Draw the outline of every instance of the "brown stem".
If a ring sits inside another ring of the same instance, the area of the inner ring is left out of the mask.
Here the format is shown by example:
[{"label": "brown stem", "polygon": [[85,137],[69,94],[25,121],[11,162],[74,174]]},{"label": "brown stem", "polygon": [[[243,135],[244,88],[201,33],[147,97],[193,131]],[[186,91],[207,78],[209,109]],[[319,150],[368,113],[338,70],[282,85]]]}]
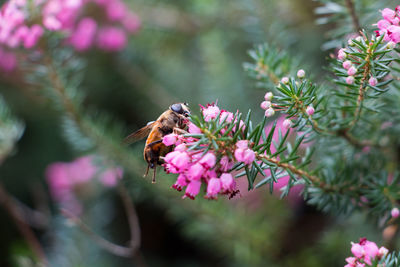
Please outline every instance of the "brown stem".
[{"label": "brown stem", "polygon": [[62,210],[63,215],[70,219],[74,223],[84,232],[99,246],[112,254],[122,257],[132,258],[135,257],[140,245],[140,229],[136,212],[127,192],[125,188],[119,185],[119,192],[128,218],[128,222],[130,230],[131,236],[129,243],[129,246],[124,246],[118,245],[107,240],[97,234],[87,225],[78,217],[71,212],[63,208]]},{"label": "brown stem", "polygon": [[353,25],[355,32],[360,32],[362,30],[360,25],[358,17],[356,13],[354,4],[352,0],[346,0],[346,4],[349,11],[352,19]]},{"label": "brown stem", "polygon": [[18,229],[37,258],[44,266],[48,266],[48,262],[42,247],[40,243],[29,226],[24,219],[23,213],[19,206],[7,192],[2,184],[0,182],[0,203],[9,214],[14,221]]}]

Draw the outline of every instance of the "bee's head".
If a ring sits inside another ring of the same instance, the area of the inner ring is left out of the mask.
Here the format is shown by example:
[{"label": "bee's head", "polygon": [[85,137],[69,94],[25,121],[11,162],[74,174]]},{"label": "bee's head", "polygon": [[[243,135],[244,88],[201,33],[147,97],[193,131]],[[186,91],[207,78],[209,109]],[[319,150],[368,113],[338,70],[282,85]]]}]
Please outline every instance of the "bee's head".
[{"label": "bee's head", "polygon": [[190,115],[190,110],[187,103],[177,103],[170,106],[169,109],[179,114],[181,114],[187,117]]}]

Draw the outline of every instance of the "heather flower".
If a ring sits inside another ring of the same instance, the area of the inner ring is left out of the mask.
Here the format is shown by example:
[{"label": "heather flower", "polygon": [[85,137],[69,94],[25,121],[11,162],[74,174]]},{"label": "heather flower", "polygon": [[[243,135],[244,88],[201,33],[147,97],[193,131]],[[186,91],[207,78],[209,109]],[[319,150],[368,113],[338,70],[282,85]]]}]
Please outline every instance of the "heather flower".
[{"label": "heather flower", "polygon": [[104,186],[109,187],[113,187],[117,185],[119,179],[121,179],[123,175],[123,171],[122,168],[109,168],[101,174],[100,175],[100,181]]},{"label": "heather flower", "polygon": [[69,43],[78,51],[84,51],[90,48],[92,45],[94,41],[95,35],[97,29],[97,25],[95,21],[93,19],[89,18],[83,18],[79,23],[75,30],[69,39]]},{"label": "heather flower", "polygon": [[216,158],[214,154],[210,152],[208,152],[200,159],[199,163],[201,164],[206,168],[213,168],[216,162]]},{"label": "heather flower", "polygon": [[338,59],[340,60],[344,60],[347,56],[344,50],[344,48],[341,48],[338,52]]},{"label": "heather flower", "polygon": [[164,145],[168,146],[175,145],[177,141],[179,136],[176,134],[174,133],[172,133],[164,136],[162,141]]},{"label": "heather flower", "polygon": [[346,83],[350,85],[354,83],[355,79],[354,76],[348,76],[346,79]]},{"label": "heather flower", "polygon": [[198,163],[195,164],[190,166],[187,173],[187,177],[191,180],[199,180],[205,172],[206,171],[206,167],[205,169],[202,164]]},{"label": "heather flower", "polygon": [[[173,152],[176,152],[176,155],[171,159],[170,164],[176,168],[178,170],[186,169],[189,165],[190,158],[186,152],[175,151]],[[167,158],[166,161],[167,163]]]},{"label": "heather flower", "polygon": [[99,30],[97,40],[97,46],[102,50],[111,52],[118,51],[125,47],[127,41],[126,37],[126,33],[121,29],[116,27],[108,26],[109,27],[104,27],[100,29]]},{"label": "heather flower", "polygon": [[392,209],[391,212],[391,216],[394,218],[398,218],[400,214],[400,212],[398,208],[396,207]]},{"label": "heather flower", "polygon": [[192,180],[187,186],[185,193],[185,196],[191,198],[189,199],[193,199],[199,194],[201,185],[201,181],[197,180]]},{"label": "heather flower", "polygon": [[313,115],[315,111],[313,107],[312,106],[308,106],[306,109],[306,111],[307,115],[312,116]]},{"label": "heather flower", "polygon": [[271,102],[269,101],[263,101],[260,105],[261,108],[265,110],[266,110],[271,107]]},{"label": "heather flower", "polygon": [[393,10],[388,8],[386,8],[381,12],[384,19],[388,21],[390,21],[395,18],[396,14],[397,13]]},{"label": "heather flower", "polygon": [[220,176],[221,186],[222,184],[222,189],[223,193],[231,193],[235,191],[236,189],[236,182],[232,175],[228,173],[224,173]]},{"label": "heather flower", "polygon": [[229,157],[225,155],[225,156],[222,157],[219,163],[220,163],[220,167],[221,171],[224,171],[225,172],[229,170],[233,167],[233,163],[229,158]]},{"label": "heather flower", "polygon": [[214,105],[211,105],[206,108],[203,108],[202,111],[205,121],[209,121],[216,118],[220,113],[220,110],[218,106]]},{"label": "heather flower", "polygon": [[221,190],[221,183],[220,179],[216,178],[212,178],[208,181],[207,192],[206,198],[216,198],[216,197]]},{"label": "heather flower", "polygon": [[288,129],[292,126],[292,123],[290,119],[285,119],[282,124],[283,128]]},{"label": "heather flower", "polygon": [[192,134],[200,134],[202,133],[200,128],[199,128],[194,124],[190,122],[188,125],[188,132]]},{"label": "heather flower", "polygon": [[352,243],[351,251],[354,257],[350,257],[346,258],[347,266],[351,267],[360,266],[365,266],[366,263],[369,267],[376,260],[378,260],[388,253],[387,249],[383,247],[380,248],[379,249],[375,242],[369,241],[365,238],[361,238],[359,243]]},{"label": "heather flower", "polygon": [[234,116],[232,112],[224,111],[223,110],[220,114],[220,123],[225,122],[223,121],[230,123],[234,120],[233,119]]},{"label": "heather flower", "polygon": [[255,153],[251,149],[247,147],[245,148],[241,145],[239,146],[237,146],[237,148],[234,153],[234,155],[237,161],[245,163],[246,165],[250,165],[255,159]]},{"label": "heather flower", "polygon": [[175,184],[172,187],[178,191],[182,191],[183,187],[187,186],[188,184],[188,182],[186,176],[182,174],[180,174],[177,179]]}]

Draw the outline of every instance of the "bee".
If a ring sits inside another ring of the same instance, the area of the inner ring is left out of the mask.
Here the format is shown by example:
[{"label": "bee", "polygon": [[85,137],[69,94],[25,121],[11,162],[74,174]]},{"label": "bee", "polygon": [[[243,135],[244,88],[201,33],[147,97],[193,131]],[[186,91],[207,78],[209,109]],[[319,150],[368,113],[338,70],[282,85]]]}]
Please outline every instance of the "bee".
[{"label": "bee", "polygon": [[160,115],[156,121],[150,122],[144,127],[129,135],[124,139],[124,143],[128,145],[147,137],[144,149],[144,158],[148,165],[144,177],[148,176],[149,168],[154,169],[152,181],[155,184],[156,171],[157,165],[163,164],[162,158],[168,153],[172,151],[172,146],[168,147],[163,144],[162,140],[164,136],[172,133],[181,134],[186,132],[187,125],[190,112],[187,103],[177,103],[171,105],[168,110],[167,110]]}]

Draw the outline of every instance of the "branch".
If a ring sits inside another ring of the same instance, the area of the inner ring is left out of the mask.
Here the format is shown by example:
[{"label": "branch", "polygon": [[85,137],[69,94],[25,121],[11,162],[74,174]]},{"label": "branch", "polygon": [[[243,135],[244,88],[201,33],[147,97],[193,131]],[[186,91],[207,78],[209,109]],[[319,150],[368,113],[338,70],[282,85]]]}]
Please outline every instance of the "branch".
[{"label": "branch", "polygon": [[353,25],[355,32],[360,32],[362,30],[361,28],[357,14],[356,15],[354,4],[352,0],[346,0],[346,4],[349,11],[352,19]]},{"label": "branch", "polygon": [[46,256],[40,243],[29,226],[24,219],[23,212],[19,206],[11,196],[7,192],[2,184],[0,182],[0,203],[9,214],[14,221],[18,229],[37,258],[44,266],[48,266],[48,262]]},{"label": "branch", "polygon": [[119,186],[119,190],[118,191],[122,200],[128,220],[131,236],[131,238],[129,242],[129,246],[124,246],[118,245],[107,240],[97,234],[86,224],[78,217],[71,212],[65,209],[61,210],[62,214],[69,219],[74,223],[94,241],[98,246],[112,254],[122,257],[133,258],[136,254],[139,248],[140,244],[140,229],[136,212],[129,196],[126,190],[123,186]]}]

